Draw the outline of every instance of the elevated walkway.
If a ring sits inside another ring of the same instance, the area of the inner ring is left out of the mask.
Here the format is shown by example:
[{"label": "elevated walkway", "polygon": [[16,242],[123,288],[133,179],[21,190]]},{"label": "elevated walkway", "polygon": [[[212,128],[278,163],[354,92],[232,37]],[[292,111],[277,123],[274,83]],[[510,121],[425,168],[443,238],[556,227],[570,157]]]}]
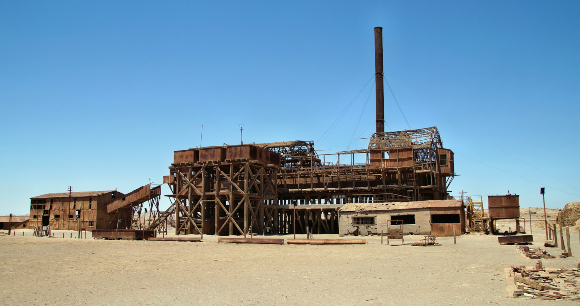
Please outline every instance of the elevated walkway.
[{"label": "elevated walkway", "polygon": [[133,207],[141,204],[147,201],[156,197],[160,197],[161,193],[161,186],[157,186],[151,189],[151,184],[147,184],[138,188],[127,194],[122,198],[116,200],[107,205],[107,213],[112,213],[116,212],[120,210],[129,209]]}]

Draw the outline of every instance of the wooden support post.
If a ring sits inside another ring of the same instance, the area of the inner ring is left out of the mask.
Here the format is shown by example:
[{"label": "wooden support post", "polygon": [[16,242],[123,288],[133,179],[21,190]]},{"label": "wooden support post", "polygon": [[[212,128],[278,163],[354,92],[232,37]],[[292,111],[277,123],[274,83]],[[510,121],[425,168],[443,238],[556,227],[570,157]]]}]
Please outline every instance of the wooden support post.
[{"label": "wooden support post", "polygon": [[321,219],[321,216],[322,212],[317,210],[315,210],[315,212],[317,223],[317,234],[320,234]]},{"label": "wooden support post", "polygon": [[572,257],[572,255],[570,243],[570,233],[568,225],[566,228],[566,234],[567,248],[567,252],[569,257]]},{"label": "wooden support post", "polygon": [[175,182],[176,182],[175,187],[175,196],[176,194],[175,203],[175,235],[179,235],[179,230],[180,226],[179,221],[180,208],[180,204],[181,204],[178,196],[180,187],[180,175],[176,175]]},{"label": "wooden support post", "polygon": [[296,239],[296,208],[294,203],[293,210],[293,219],[292,223],[293,227],[293,231],[294,239]]},{"label": "wooden support post", "polygon": [[249,200],[248,196],[249,190],[248,191],[249,186],[248,181],[249,178],[248,173],[249,169],[248,164],[244,165],[244,188],[243,192],[244,196],[243,195],[244,207],[244,232],[243,234],[245,239],[248,232],[249,218]]},{"label": "wooden support post", "polygon": [[383,230],[381,230],[381,244],[383,244]]},{"label": "wooden support post", "polygon": [[553,245],[556,247],[558,247],[558,231],[556,229],[556,224],[554,224],[554,228],[552,230],[552,236],[554,236],[554,240],[555,244]]},{"label": "wooden support post", "polygon": [[[457,226],[453,225],[453,230],[454,244],[456,244],[456,227]],[[427,241],[426,244],[424,245],[427,245]]]},{"label": "wooden support post", "polygon": [[[230,184],[229,189],[229,211],[230,215],[233,214],[234,204],[233,184]],[[234,223],[233,225],[234,220],[230,220],[229,225],[229,236],[233,235]],[[233,179],[234,172],[234,168],[233,164],[230,164],[230,169],[229,180]]]},{"label": "wooden support post", "polygon": [[560,225],[560,238],[561,246],[561,250],[565,251],[566,250],[564,240],[563,232],[563,228],[561,224]]},{"label": "wooden support post", "polygon": [[307,210],[305,212],[305,219],[306,229],[307,239],[310,239],[310,230],[309,226],[310,212],[311,211]]},{"label": "wooden support post", "polygon": [[331,210],[330,215],[331,231],[332,234],[336,233],[335,232],[335,211],[333,210]]}]

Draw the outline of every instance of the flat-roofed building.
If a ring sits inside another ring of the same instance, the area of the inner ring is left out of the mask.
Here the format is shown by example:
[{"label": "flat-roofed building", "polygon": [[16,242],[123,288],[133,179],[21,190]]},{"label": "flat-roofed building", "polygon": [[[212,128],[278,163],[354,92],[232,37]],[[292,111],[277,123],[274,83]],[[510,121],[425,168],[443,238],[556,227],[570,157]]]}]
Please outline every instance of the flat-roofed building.
[{"label": "flat-roofed building", "polygon": [[411,234],[441,236],[449,236],[453,235],[454,227],[457,235],[464,231],[465,219],[464,207],[462,201],[458,200],[430,200],[428,201],[396,202],[372,203],[348,203],[341,207],[339,211],[339,232],[340,236],[349,235],[359,235],[380,234],[382,230],[385,234],[390,230],[396,229],[401,230],[405,234]]}]

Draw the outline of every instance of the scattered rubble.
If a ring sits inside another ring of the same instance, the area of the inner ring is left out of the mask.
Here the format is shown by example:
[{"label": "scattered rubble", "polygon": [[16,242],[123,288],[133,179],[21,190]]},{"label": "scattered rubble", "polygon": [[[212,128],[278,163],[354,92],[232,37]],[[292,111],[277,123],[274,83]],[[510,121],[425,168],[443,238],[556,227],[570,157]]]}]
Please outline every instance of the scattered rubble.
[{"label": "scattered rubble", "polygon": [[527,257],[533,259],[544,259],[555,258],[554,256],[550,255],[547,251],[543,250],[540,248],[531,248],[527,246],[519,246],[520,251]]},{"label": "scattered rubble", "polygon": [[[558,299],[576,301],[580,301],[580,269],[576,268],[570,269],[548,269],[543,267],[539,260],[535,267],[531,268],[522,266],[515,267],[513,266],[509,269],[509,273],[506,277],[508,289],[508,295],[515,297],[527,297],[541,299],[554,300]],[[509,290],[511,286],[514,290]]]}]

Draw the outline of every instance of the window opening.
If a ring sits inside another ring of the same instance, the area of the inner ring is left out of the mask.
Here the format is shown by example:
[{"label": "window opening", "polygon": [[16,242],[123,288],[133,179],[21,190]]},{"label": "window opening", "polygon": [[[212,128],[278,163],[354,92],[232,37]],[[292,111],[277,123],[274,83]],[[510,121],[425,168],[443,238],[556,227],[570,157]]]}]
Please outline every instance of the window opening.
[{"label": "window opening", "polygon": [[366,217],[353,217],[353,225],[374,225],[375,223],[375,217],[368,217],[364,216]]},{"label": "window opening", "polygon": [[414,214],[410,214],[408,215],[401,215],[391,216],[391,223],[392,225],[411,224],[415,224],[415,216]]},{"label": "window opening", "polygon": [[432,223],[460,223],[460,215],[458,214],[432,214],[431,217]]},{"label": "window opening", "polygon": [[447,154],[440,154],[440,166],[447,166]]}]

